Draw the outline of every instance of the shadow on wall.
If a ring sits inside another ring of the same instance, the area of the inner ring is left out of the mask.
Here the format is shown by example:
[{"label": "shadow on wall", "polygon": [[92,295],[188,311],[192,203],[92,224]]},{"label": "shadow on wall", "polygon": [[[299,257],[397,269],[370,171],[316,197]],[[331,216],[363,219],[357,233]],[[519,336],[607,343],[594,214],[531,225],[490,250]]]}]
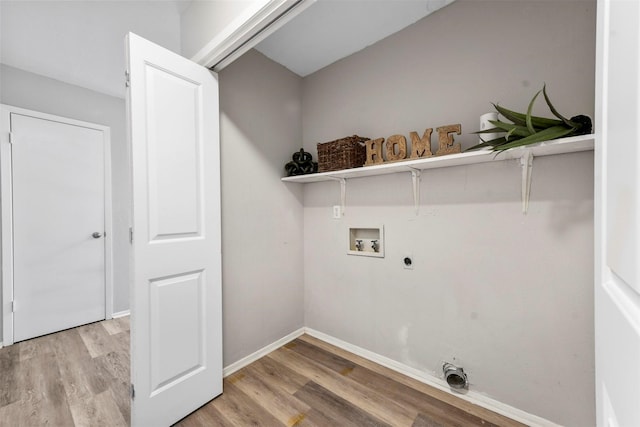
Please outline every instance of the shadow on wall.
[{"label": "shadow on wall", "polygon": [[549,224],[555,235],[560,238],[572,229],[581,228],[583,224],[592,224],[594,215],[594,204],[593,200],[590,201],[587,200],[583,201],[577,201],[571,202],[567,201],[555,203],[552,207],[549,216]]},{"label": "shadow on wall", "polygon": [[280,179],[284,174],[284,165],[295,151],[299,150],[301,141],[300,78],[255,51],[250,51],[219,73],[220,101],[222,228],[223,316],[224,364],[229,365],[302,327],[304,320],[303,280],[300,270],[303,260],[302,236],[304,231],[302,210],[303,196],[302,186],[288,187]]},{"label": "shadow on wall", "polygon": [[255,50],[251,50],[220,72],[220,94],[222,147],[223,152],[232,145],[242,144],[249,151],[245,157],[233,160],[236,167],[246,168],[248,173],[252,173],[251,166],[266,164],[277,168],[277,178],[284,176],[284,164],[290,159],[293,152],[298,151],[302,143],[301,88],[301,78],[280,65],[274,62]]}]

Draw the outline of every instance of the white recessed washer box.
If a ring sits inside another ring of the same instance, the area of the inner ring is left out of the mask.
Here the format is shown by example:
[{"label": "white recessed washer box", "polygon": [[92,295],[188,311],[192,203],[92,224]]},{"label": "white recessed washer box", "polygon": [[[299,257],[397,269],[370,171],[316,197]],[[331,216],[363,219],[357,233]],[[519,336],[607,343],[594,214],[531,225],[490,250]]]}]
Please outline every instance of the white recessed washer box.
[{"label": "white recessed washer box", "polygon": [[374,257],[384,258],[384,226],[380,226],[376,227],[349,227],[348,251],[347,254],[352,255]]}]

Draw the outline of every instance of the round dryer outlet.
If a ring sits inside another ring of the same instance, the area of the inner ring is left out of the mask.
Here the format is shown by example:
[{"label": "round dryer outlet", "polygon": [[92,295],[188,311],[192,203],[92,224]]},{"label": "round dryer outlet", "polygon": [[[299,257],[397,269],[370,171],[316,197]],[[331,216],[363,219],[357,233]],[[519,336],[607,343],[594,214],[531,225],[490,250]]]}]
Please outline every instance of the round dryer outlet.
[{"label": "round dryer outlet", "polygon": [[405,254],[402,261],[404,269],[411,269],[412,271],[414,263],[413,262],[413,258],[412,254]]}]

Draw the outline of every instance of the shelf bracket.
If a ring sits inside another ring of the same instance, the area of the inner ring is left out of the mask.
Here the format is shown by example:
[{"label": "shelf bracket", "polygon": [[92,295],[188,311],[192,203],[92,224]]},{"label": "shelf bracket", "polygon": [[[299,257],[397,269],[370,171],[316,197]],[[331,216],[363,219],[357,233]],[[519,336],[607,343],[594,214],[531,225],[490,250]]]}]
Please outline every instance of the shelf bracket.
[{"label": "shelf bracket", "polygon": [[329,176],[330,179],[341,182],[340,183],[340,187],[341,195],[340,199],[341,207],[341,215],[343,216],[345,211],[346,201],[346,179],[337,177]]},{"label": "shelf bracket", "polygon": [[530,196],[531,186],[532,172],[533,160],[534,156],[531,150],[526,150],[520,158],[520,164],[522,168],[522,187],[521,191],[522,203],[522,213],[527,215]]},{"label": "shelf bracket", "polygon": [[412,179],[413,199],[414,203],[415,215],[417,216],[419,215],[420,195],[421,170],[409,167],[411,173]]}]

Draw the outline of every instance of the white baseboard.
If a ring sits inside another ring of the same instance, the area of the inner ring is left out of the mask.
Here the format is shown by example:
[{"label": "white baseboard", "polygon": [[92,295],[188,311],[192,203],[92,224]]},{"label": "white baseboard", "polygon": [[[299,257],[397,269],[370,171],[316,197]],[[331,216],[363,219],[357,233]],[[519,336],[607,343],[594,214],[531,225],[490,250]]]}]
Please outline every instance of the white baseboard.
[{"label": "white baseboard", "polygon": [[446,382],[442,379],[430,374],[411,367],[394,360],[346,342],[326,334],[310,328],[304,328],[304,332],[309,335],[395,371],[474,404],[510,418],[516,421],[532,426],[559,427],[559,425],[545,419],[500,402],[478,392],[470,391],[464,394],[460,394],[452,392]]},{"label": "white baseboard", "polygon": [[301,328],[262,348],[255,352],[231,364],[223,369],[223,377],[226,377],[266,355],[300,336],[305,333],[305,328]]},{"label": "white baseboard", "polygon": [[112,318],[114,319],[129,316],[130,314],[130,310],[126,310],[118,312],[112,314]]},{"label": "white baseboard", "polygon": [[3,343],[1,341],[0,343],[0,349],[4,348],[3,347]]}]

